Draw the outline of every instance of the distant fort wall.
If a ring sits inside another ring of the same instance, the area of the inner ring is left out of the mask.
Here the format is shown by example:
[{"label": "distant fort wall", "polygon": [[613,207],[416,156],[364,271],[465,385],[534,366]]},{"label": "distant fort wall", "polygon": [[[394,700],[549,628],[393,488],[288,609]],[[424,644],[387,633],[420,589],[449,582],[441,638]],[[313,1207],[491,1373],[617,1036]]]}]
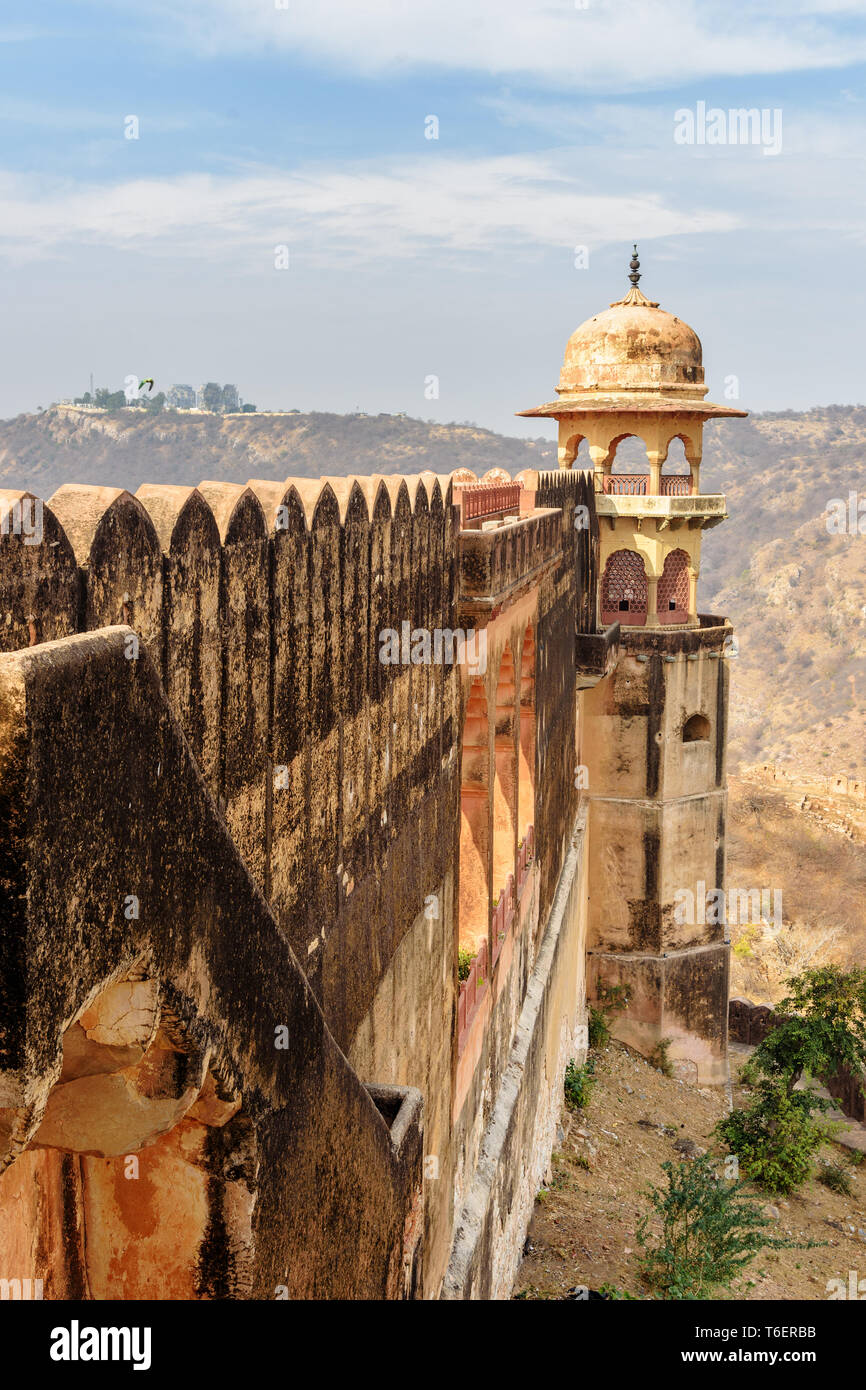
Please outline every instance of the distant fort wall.
[{"label": "distant fort wall", "polygon": [[866,780],[850,777],[845,774],[829,774],[825,776],[804,775],[778,767],[773,763],[764,763],[742,767],[740,775],[746,778],[757,778],[762,781],[783,783],[817,795],[842,796],[866,802]]}]

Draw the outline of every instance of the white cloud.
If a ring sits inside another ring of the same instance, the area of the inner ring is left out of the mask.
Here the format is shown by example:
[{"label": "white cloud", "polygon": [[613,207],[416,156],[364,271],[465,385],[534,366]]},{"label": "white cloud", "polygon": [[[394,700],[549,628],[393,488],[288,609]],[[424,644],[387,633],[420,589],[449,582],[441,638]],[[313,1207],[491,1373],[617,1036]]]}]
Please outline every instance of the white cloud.
[{"label": "white cloud", "polygon": [[103,182],[0,173],[4,215],[0,230],[0,253],[17,262],[50,257],[73,261],[78,247],[92,247],[232,264],[236,274],[272,264],[275,245],[287,243],[295,265],[349,265],[431,255],[462,265],[481,254],[588,246],[596,251],[608,244],[741,229],[834,232],[857,239],[866,221],[866,186],[858,175],[866,145],[866,119],[856,107],[784,110],[784,138],[781,156],[769,161],[752,147],[683,147],[673,142],[674,103],[655,99],[652,104],[594,103],[578,121],[570,121],[566,104],[504,100],[493,104],[505,120],[544,129],[560,146],[542,153],[479,157],[453,156],[433,142],[418,155],[339,164],[312,164],[288,170],[250,165],[215,174],[191,173]]},{"label": "white cloud", "polygon": [[692,232],[725,231],[739,225],[739,216],[727,210],[675,205],[652,189],[600,195],[568,168],[569,160],[529,156],[474,159],[445,158],[432,150],[423,158],[387,166],[310,167],[290,173],[262,169],[225,177],[185,174],[173,177],[87,185],[37,179],[10,173],[0,176],[4,212],[0,250],[18,260],[70,254],[76,245],[93,245],[161,255],[193,256],[208,260],[249,257],[250,267],[272,254],[274,245],[287,242],[293,255],[313,264],[410,257],[436,251],[456,256],[498,250],[591,244],[595,247],[640,235],[644,240]]},{"label": "white cloud", "polygon": [[[120,108],[99,110],[94,107],[58,105],[51,102],[23,99],[0,94],[0,121],[35,128],[67,133],[71,131],[113,134],[116,141],[122,137],[125,114]],[[210,128],[228,124],[225,118],[211,112],[202,112],[190,115],[165,113],[153,114],[148,110],[141,120],[146,134],[171,134],[205,124]]]},{"label": "white cloud", "polygon": [[716,76],[743,76],[849,66],[866,58],[866,36],[852,34],[843,19],[861,7],[861,0],[810,0],[792,9],[791,0],[774,0],[736,5],[727,0],[589,0],[583,9],[571,0],[437,0],[434,6],[411,0],[288,0],[286,9],[277,9],[273,0],[186,0],[181,8],[171,0],[139,0],[138,15],[154,14],[155,32],[174,45],[181,41],[204,55],[257,49],[332,63],[339,68],[372,75],[427,68],[483,72],[497,76],[524,75],[575,93],[604,90],[650,90]]}]

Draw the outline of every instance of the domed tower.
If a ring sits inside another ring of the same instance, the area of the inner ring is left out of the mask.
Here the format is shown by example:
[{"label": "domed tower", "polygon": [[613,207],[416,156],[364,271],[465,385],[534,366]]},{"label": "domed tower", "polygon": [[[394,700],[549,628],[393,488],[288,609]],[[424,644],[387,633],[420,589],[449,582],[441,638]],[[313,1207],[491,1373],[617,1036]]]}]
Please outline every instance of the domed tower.
[{"label": "domed tower", "polygon": [[[640,267],[635,247],[628,294],[578,327],[568,343],[555,401],[521,414],[559,420],[559,467],[573,468],[582,441],[588,444],[599,523],[598,627],[621,624],[619,655],[615,670],[581,696],[576,758],[589,802],[588,988],[599,995],[602,986],[627,985],[632,1002],[616,1019],[615,1034],[647,1055],[666,1038],[677,1072],[702,1084],[723,1082],[727,1072],[728,935],[721,898],[725,888],[726,744],[728,675],[725,660],[732,631],[728,620],[696,611],[701,535],[726,518],[724,496],[701,494],[699,480],[704,420],[747,413],[706,401],[701,343],[694,330],[639,291]],[[648,462],[641,472],[615,472],[618,448],[628,436],[640,440]],[[686,471],[665,472],[665,464],[675,440],[681,441]]]}]

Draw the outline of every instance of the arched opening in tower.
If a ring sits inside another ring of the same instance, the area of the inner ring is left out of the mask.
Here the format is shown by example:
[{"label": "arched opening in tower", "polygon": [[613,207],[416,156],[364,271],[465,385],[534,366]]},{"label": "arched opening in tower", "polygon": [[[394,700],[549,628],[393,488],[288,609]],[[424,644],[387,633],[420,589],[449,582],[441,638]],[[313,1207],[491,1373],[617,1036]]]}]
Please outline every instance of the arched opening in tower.
[{"label": "arched opening in tower", "polygon": [[637,435],[625,434],[612,440],[610,446],[610,471],[614,474],[647,475],[648,471],[647,445],[645,441]]},{"label": "arched opening in tower", "polygon": [[647,617],[647,579],[643,558],[634,550],[622,549],[609,555],[603,575],[601,594],[602,620],[605,624],[619,622],[625,625],[645,625]]},{"label": "arched opening in tower", "polygon": [[692,478],[691,467],[686,456],[684,440],[681,436],[675,436],[669,443],[667,455],[661,469],[661,496],[689,496],[692,491]]},{"label": "arched opening in tower", "polygon": [[682,623],[688,621],[689,613],[689,557],[683,549],[676,549],[666,556],[662,574],[659,580],[657,594],[657,612],[660,623]]},{"label": "arched opening in tower", "polygon": [[711,726],[708,718],[700,714],[694,714],[684,722],[682,733],[682,742],[687,743],[708,740],[710,736]]}]

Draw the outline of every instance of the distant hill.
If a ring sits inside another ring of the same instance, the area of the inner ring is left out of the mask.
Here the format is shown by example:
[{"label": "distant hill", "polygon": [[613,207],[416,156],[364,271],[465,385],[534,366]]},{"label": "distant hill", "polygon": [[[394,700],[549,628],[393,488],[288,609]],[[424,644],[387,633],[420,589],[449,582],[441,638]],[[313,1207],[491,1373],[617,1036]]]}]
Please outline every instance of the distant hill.
[{"label": "distant hill", "polygon": [[[866,534],[828,535],[825,519],[828,501],[861,491],[866,509],[866,407],[831,406],[807,411],[757,415],[743,421],[709,422],[705,432],[702,489],[727,494],[730,520],[705,534],[700,590],[702,610],[728,614],[737,628],[741,655],[732,665],[731,764],[768,759],[788,768],[866,775]],[[54,406],[41,414],[0,422],[0,486],[25,486],[46,499],[66,481],[109,483],[135,489],[143,482],[197,482],[206,478],[243,482],[250,478],[454,470],[464,465],[480,475],[496,465],[513,474],[526,467],[555,468],[555,441],[512,438],[467,425],[437,424],[389,415],[206,415],[120,411],[100,414]]]},{"label": "distant hill", "polygon": [[46,499],[64,482],[97,483],[136,489],[143,483],[196,483],[206,478],[243,483],[252,477],[282,480],[287,477],[452,470],[464,466],[481,475],[494,465],[515,473],[527,467],[556,467],[556,444],[501,436],[474,426],[432,423],[390,415],[286,414],[215,415],[119,410],[104,413],[54,406],[39,415],[23,415],[0,423],[0,487],[25,487]]},{"label": "distant hill", "polygon": [[[726,493],[730,520],[707,534],[703,551],[701,586],[709,610],[729,615],[739,633],[740,656],[732,665],[731,762],[767,759],[793,770],[866,775],[866,407],[831,406],[812,410],[755,416],[745,422],[716,422],[707,430],[701,488]],[[851,492],[863,499],[864,533],[829,534],[826,508],[833,499],[847,500]]]}]

